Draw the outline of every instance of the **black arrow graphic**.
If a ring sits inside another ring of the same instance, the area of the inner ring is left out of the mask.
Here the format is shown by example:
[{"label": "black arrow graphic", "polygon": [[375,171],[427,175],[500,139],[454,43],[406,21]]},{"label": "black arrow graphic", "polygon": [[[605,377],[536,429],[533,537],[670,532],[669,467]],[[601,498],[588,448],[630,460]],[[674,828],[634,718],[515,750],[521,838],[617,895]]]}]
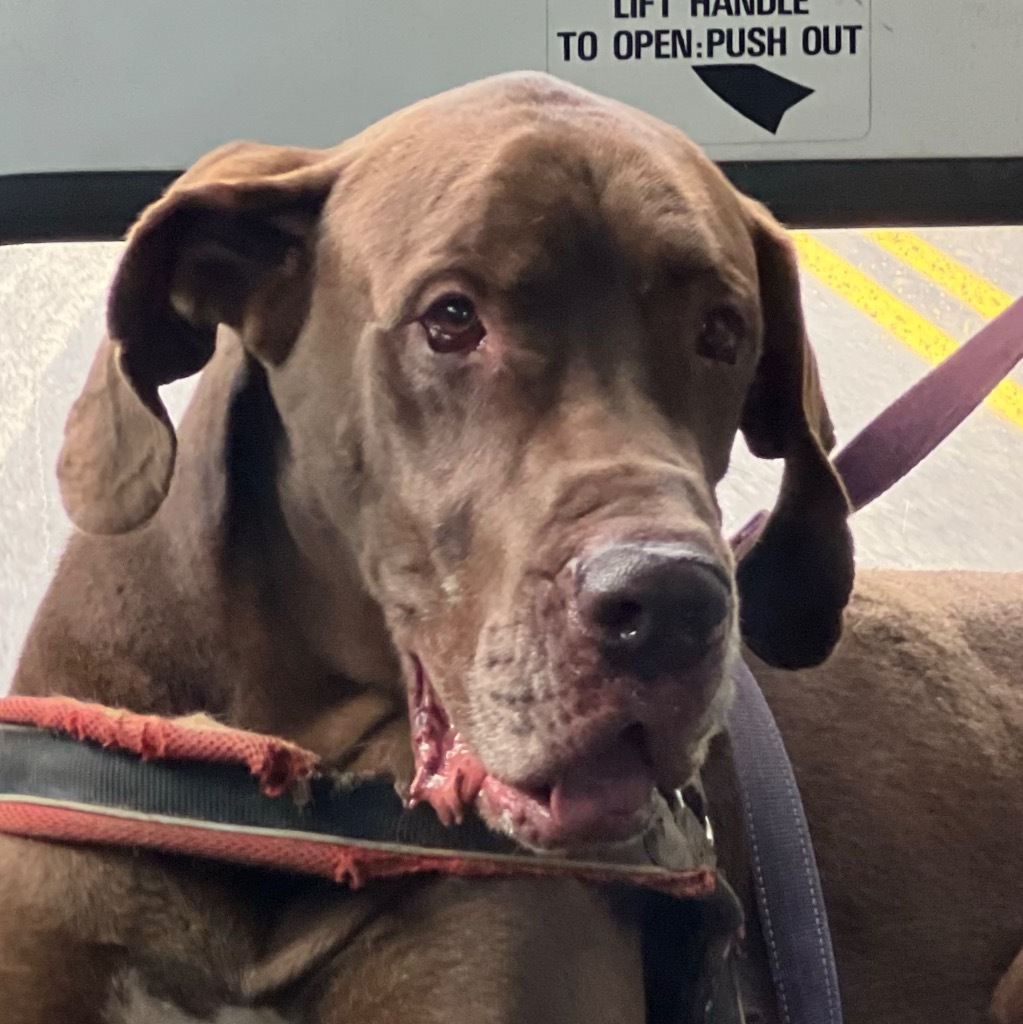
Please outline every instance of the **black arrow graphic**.
[{"label": "black arrow graphic", "polygon": [[784,115],[794,106],[812,94],[814,90],[754,64],[720,64],[716,65],[693,65],[693,69],[708,88],[739,113],[771,133],[776,134]]}]

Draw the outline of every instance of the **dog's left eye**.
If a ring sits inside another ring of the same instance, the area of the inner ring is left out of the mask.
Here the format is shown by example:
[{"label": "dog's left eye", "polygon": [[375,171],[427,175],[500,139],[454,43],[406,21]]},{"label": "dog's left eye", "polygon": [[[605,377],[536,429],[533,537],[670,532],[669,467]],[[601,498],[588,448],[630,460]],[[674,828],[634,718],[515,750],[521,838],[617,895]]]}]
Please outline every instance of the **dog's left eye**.
[{"label": "dog's left eye", "polygon": [[697,342],[697,353],[706,358],[731,365],[735,365],[739,347],[745,328],[744,320],[737,311],[728,307],[719,307],[709,312],[703,320]]},{"label": "dog's left eye", "polygon": [[471,300],[464,295],[449,294],[442,297],[432,304],[420,320],[426,331],[430,347],[438,353],[467,353],[476,349],[487,333]]}]

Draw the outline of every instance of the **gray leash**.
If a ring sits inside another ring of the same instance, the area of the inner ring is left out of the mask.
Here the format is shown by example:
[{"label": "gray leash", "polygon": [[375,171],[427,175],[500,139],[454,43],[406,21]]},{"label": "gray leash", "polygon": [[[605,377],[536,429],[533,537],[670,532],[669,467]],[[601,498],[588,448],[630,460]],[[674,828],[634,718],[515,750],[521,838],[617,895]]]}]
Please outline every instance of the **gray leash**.
[{"label": "gray leash", "polygon": [[808,827],[793,771],[777,726],[761,690],[745,663],[739,660],[733,674],[737,692],[729,718],[729,732],[740,785],[757,902],[779,1011],[784,1024],[842,1024],[842,1015],[837,973],[821,885]]}]

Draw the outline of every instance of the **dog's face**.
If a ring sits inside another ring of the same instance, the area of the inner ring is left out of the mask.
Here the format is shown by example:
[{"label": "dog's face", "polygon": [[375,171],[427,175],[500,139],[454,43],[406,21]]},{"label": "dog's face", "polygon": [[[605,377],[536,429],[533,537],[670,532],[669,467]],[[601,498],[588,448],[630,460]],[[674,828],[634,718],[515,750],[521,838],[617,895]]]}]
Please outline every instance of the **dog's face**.
[{"label": "dog's face", "polygon": [[[780,231],[764,210],[740,196],[685,138],[646,115],[540,76],[505,76],[449,93],[405,110],[330,153],[243,146],[216,152],[195,167],[137,225],[111,296],[111,344],[75,414],[61,470],[66,504],[79,525],[106,533],[133,528],[155,513],[172,476],[174,439],[154,388],[204,364],[218,323],[229,325],[265,369],[287,442],[279,477],[288,501],[299,501],[338,550],[353,553],[404,666],[417,771],[410,792],[453,820],[474,804],[491,823],[535,848],[577,847],[625,839],[643,828],[655,789],[668,792],[686,783],[723,715],[742,614],[747,638],[766,659],[791,666],[821,661],[835,641],[851,580],[846,500],[825,456],[833,440],[801,319],[795,268]],[[764,535],[736,576],[714,495],[740,427],[757,454],[787,459],[783,495]]]}]

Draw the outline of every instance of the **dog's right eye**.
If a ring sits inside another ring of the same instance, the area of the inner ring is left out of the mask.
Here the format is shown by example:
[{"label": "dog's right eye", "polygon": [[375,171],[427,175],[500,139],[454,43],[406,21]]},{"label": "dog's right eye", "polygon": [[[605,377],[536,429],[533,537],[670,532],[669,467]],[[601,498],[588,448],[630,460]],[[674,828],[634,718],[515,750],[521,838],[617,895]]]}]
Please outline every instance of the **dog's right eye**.
[{"label": "dog's right eye", "polygon": [[697,350],[700,355],[707,359],[731,365],[736,363],[739,346],[745,331],[744,318],[736,311],[728,307],[719,307],[708,314],[703,321],[697,343]]},{"label": "dog's right eye", "polygon": [[430,348],[439,353],[467,353],[476,349],[486,335],[486,330],[480,319],[473,303],[468,297],[458,294],[444,295],[431,305],[420,321],[426,331]]}]

